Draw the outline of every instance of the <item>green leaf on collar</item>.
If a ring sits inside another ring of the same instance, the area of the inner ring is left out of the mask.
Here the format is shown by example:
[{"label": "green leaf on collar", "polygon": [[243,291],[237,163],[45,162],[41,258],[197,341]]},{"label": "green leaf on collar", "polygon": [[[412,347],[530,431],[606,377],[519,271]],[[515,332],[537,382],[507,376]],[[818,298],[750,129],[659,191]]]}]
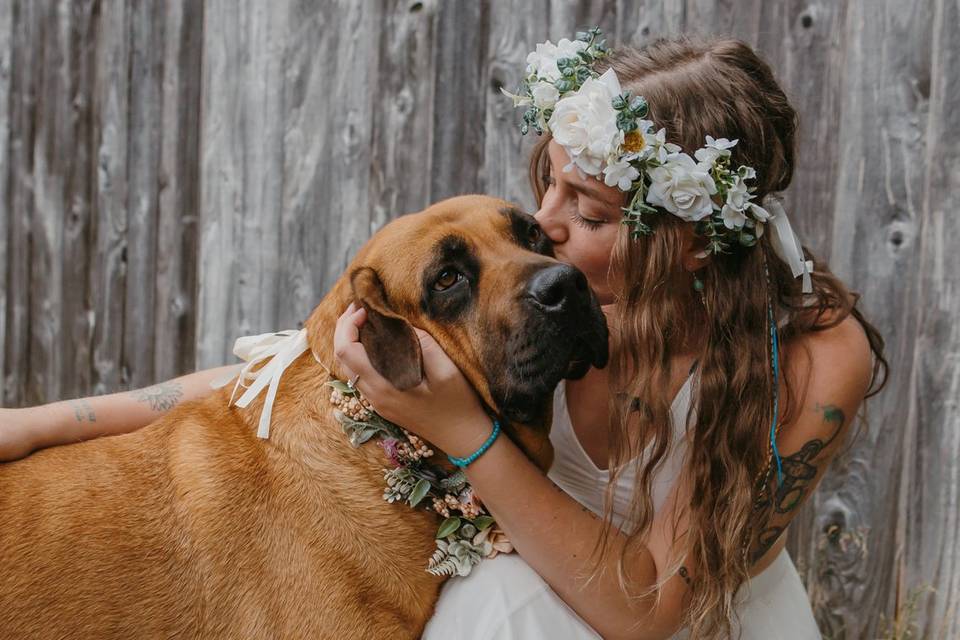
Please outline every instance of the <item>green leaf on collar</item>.
[{"label": "green leaf on collar", "polygon": [[427,494],[432,486],[426,478],[421,478],[416,484],[411,492],[408,500],[411,507],[415,507]]},{"label": "green leaf on collar", "polygon": [[436,536],[437,539],[443,539],[457,531],[461,525],[461,521],[459,517],[453,516],[445,519],[441,524],[438,529]]}]

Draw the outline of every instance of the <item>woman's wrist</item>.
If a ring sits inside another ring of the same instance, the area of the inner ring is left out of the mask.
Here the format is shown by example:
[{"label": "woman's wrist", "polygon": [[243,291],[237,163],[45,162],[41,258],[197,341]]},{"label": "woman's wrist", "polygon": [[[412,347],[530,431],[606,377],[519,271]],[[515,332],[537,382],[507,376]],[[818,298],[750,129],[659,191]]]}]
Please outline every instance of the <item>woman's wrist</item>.
[{"label": "woman's wrist", "polygon": [[450,430],[449,434],[444,434],[444,442],[436,443],[445,453],[456,458],[467,458],[479,450],[489,438],[494,428],[494,421],[483,412],[469,417]]}]

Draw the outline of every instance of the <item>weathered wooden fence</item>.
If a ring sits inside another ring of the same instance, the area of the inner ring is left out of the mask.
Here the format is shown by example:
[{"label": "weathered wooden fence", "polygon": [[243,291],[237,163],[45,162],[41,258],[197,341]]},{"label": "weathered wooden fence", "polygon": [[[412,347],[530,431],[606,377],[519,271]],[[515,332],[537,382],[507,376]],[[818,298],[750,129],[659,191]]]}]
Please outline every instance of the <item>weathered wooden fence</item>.
[{"label": "weathered wooden fence", "polygon": [[950,0],[699,0],[555,2],[224,0],[149,2],[118,0],[0,0],[0,358],[3,404],[13,406],[137,386],[229,360],[229,346],[241,334],[295,326],[304,319],[360,243],[387,220],[457,192],[488,192],[533,206],[525,181],[526,142],[514,130],[515,115],[498,87],[517,85],[525,55],[536,42],[598,23],[615,42],[638,44],[681,30],[735,35],[758,47],[771,62],[802,116],[801,161],[788,201],[800,233],[863,296],[863,307],[885,334],[893,368],[889,388],[870,405],[870,424],[792,529],[791,545],[828,638],[872,638],[884,633],[880,618],[904,609],[911,590],[931,585],[915,599],[919,638],[960,638],[960,495],[960,253],[949,244],[960,235],[960,5]]}]

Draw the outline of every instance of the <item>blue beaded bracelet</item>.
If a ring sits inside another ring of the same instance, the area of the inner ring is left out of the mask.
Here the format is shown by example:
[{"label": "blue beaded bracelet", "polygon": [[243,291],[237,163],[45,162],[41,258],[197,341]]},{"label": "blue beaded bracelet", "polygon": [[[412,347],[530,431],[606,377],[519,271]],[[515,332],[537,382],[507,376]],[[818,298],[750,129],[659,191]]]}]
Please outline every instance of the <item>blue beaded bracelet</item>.
[{"label": "blue beaded bracelet", "polygon": [[500,434],[500,425],[497,420],[493,420],[493,430],[491,434],[476,452],[465,458],[461,458],[449,455],[448,458],[452,464],[460,468],[465,468],[486,452]]}]

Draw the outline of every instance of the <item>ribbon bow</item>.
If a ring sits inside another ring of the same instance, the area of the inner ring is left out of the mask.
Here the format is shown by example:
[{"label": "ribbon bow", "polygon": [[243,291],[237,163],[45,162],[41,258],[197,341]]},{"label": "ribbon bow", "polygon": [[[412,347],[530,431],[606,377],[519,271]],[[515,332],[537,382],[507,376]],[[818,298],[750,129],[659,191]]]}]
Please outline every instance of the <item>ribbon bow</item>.
[{"label": "ribbon bow", "polygon": [[[228,406],[233,405],[238,390],[241,386],[246,390],[234,404],[244,408],[266,388],[267,393],[262,410],[257,431],[257,437],[264,439],[268,438],[273,406],[281,376],[290,364],[309,349],[306,329],[291,330],[240,337],[235,342],[233,353],[247,363],[239,371]],[[218,388],[226,385],[234,377],[232,373],[229,378],[212,381],[211,387]],[[258,369],[253,369],[268,358],[269,361]]]}]

